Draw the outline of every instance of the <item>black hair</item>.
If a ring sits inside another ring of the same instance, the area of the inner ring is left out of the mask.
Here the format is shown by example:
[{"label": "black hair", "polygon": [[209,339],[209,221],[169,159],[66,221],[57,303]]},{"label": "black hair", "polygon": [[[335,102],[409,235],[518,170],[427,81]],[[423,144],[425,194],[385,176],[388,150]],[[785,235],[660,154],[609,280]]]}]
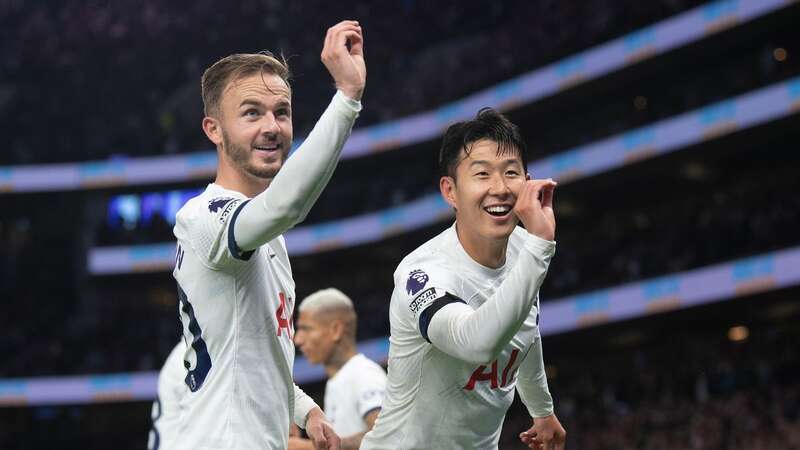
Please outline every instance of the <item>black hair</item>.
[{"label": "black hair", "polygon": [[504,115],[489,107],[484,107],[478,111],[474,120],[458,122],[448,127],[444,135],[439,155],[439,166],[440,176],[450,176],[455,178],[455,171],[461,159],[461,150],[468,156],[471,151],[473,144],[482,139],[490,139],[498,144],[497,155],[519,155],[523,164],[523,170],[527,170],[527,147],[517,126],[508,120]]}]

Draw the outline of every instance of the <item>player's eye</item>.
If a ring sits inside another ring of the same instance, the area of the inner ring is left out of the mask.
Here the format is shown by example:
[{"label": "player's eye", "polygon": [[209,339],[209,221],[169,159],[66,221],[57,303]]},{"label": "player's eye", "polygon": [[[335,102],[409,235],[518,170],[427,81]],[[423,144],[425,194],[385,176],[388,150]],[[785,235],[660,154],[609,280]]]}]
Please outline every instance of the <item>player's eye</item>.
[{"label": "player's eye", "polygon": [[250,118],[254,117],[258,117],[260,114],[258,110],[254,108],[251,108],[244,111],[244,116]]},{"label": "player's eye", "polygon": [[518,176],[519,174],[519,172],[515,170],[508,170],[507,172],[506,170],[506,175],[512,177]]},{"label": "player's eye", "polygon": [[479,171],[481,172],[477,172],[475,175],[482,178],[484,177],[488,177],[488,172],[484,171]]},{"label": "player's eye", "polygon": [[276,111],[276,116],[281,117],[289,117],[291,114],[289,109],[287,108],[281,108]]}]

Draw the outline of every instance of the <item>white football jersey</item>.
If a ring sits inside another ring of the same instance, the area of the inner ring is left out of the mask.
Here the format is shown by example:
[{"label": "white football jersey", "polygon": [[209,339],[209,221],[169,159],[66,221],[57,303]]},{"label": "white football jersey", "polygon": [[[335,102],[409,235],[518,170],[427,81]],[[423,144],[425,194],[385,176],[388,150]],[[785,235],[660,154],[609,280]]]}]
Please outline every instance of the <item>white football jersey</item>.
[{"label": "white football jersey", "polygon": [[394,274],[395,284],[390,307],[390,342],[387,389],[382,408],[374,428],[365,437],[360,448],[401,450],[422,449],[497,449],[505,413],[514,399],[518,369],[539,337],[538,320],[538,295],[527,319],[495,360],[482,365],[465,362],[447,354],[435,347],[422,336],[419,326],[419,315],[436,300],[447,293],[462,300],[474,310],[489,299],[515,265],[527,232],[518,226],[509,238],[505,264],[502,268],[493,269],[480,265],[469,256],[459,242],[454,225],[418,248],[403,259]]},{"label": "white football jersey", "polygon": [[366,431],[367,425],[364,419],[367,414],[376,409],[380,408],[386,385],[386,374],[382,367],[362,354],[357,354],[347,361],[336,374],[327,381],[324,399],[325,413],[332,424],[337,434],[343,437]]},{"label": "white football jersey", "polygon": [[172,450],[176,445],[181,413],[181,401],[188,388],[184,382],[186,371],[183,365],[183,359],[186,347],[181,340],[173,349],[167,358],[158,376],[158,392],[157,397],[153,404],[151,416],[153,422],[148,441],[148,450]]},{"label": "white football jersey", "polygon": [[295,298],[295,286],[283,237],[279,236],[251,252],[240,252],[233,237],[232,226],[241,206],[249,200],[241,193],[211,183],[202,194],[188,201],[178,212],[174,232],[178,242],[176,264],[173,274],[178,284],[179,306],[184,338],[188,345],[183,359],[186,368],[184,380],[189,391],[185,398],[180,430],[180,448],[191,449],[286,449],[294,405],[292,372],[295,353],[292,316]]}]

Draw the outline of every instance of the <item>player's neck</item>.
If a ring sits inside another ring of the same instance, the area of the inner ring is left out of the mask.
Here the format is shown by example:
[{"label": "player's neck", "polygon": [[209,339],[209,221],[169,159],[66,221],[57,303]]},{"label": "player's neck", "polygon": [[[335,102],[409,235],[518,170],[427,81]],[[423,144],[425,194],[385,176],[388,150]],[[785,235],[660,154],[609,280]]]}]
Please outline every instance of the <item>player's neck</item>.
[{"label": "player's neck", "polygon": [[325,370],[328,378],[332,378],[349,360],[357,354],[356,350],[354,346],[341,346],[334,349],[331,356],[324,365]]},{"label": "player's neck", "polygon": [[242,193],[248,197],[253,198],[265,190],[273,179],[264,179],[255,177],[248,174],[242,173],[234,168],[224,164],[219,164],[217,171],[217,175],[215,181],[216,184],[226,189]]},{"label": "player's neck", "polygon": [[508,242],[508,238],[497,240],[489,240],[477,235],[461,231],[456,224],[456,230],[459,241],[467,254],[475,261],[483,266],[495,269],[502,267],[505,263],[506,259],[506,253]]}]

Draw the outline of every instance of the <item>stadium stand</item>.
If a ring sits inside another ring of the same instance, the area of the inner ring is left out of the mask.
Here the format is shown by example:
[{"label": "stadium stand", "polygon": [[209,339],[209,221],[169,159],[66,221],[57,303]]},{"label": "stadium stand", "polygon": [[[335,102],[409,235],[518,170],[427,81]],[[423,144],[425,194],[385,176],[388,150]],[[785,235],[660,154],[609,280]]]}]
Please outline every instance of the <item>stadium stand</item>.
[{"label": "stadium stand", "polygon": [[[235,5],[201,0],[190,8],[155,0],[134,4],[76,1],[67,3],[0,1],[0,107],[8,149],[0,154],[0,164],[34,164],[188,152],[209,147],[197,129],[199,71],[212,60],[233,50],[282,49],[291,58],[296,80],[296,130],[307,130],[332,89],[318,63],[318,39],[307,30],[323,29],[342,15],[354,14],[369,25],[369,83],[361,125],[378,124],[432,108],[700,5],[694,0],[555,2],[416,2],[392,2],[379,10],[359,1],[343,10],[327,2],[245,1]],[[204,183],[182,182],[145,186],[0,195],[0,291],[4,292],[0,373],[0,448],[121,448],[143,448],[149,423],[149,401],[97,398],[98,404],[21,406],[4,381],[33,377],[156,371],[178,337],[174,282],[166,270],[98,276],[90,273],[87,254],[94,247],[156,243],[172,240],[170,218],[156,214],[152,221],[129,228],[108,220],[109,202],[118,195],[200,188]],[[788,288],[684,310],[545,337],[545,356],[558,410],[573,449],[800,449],[800,374],[797,288]],[[556,195],[558,252],[542,292],[542,302],[799,245],[798,108],[782,118],[689,145],[679,152],[642,160],[562,185]],[[691,45],[507,112],[524,130],[536,160],[800,76],[800,5],[795,3],[751,22],[735,25]],[[401,256],[447,227],[447,220],[371,244],[293,257],[298,299],[323,287],[337,286],[354,298],[360,318],[359,340],[387,336],[392,273]],[[343,162],[307,222],[317,224],[405,204],[435,191],[437,139]],[[516,402],[507,419],[500,448],[520,448],[516,435],[530,425],[525,409]],[[726,336],[733,326],[748,326],[749,338],[736,342]],[[321,401],[322,385],[312,382],[305,387]],[[716,2],[714,8],[736,7],[737,2]]]},{"label": "stadium stand", "polygon": [[[3,111],[17,111],[4,126],[16,131],[7,151],[0,158],[0,165],[100,159],[116,154],[139,155],[190,151],[209,147],[199,129],[198,78],[203,67],[227,53],[245,50],[278,49],[291,58],[297,84],[294,113],[298,131],[308,128],[326,101],[330,84],[318,61],[318,40],[323,31],[340,17],[357,16],[370,25],[373,46],[369,48],[371,89],[366,100],[375,106],[364,111],[360,125],[392,119],[455,99],[476,89],[699,4],[699,0],[666,0],[644,7],[638,2],[626,0],[625,7],[608,8],[599,0],[577,7],[559,2],[532,3],[521,1],[490,4],[482,2],[450,2],[432,7],[423,2],[392,2],[376,10],[363,1],[333,9],[322,0],[302,4],[281,0],[224,5],[208,0],[197,2],[189,8],[156,0],[134,5],[100,4],[89,2],[49,3],[4,2],[0,15],[8,45],[1,46],[4,78]],[[46,113],[50,124],[48,134],[42,135],[37,118]],[[63,36],[47,32],[54,29],[64,30]],[[454,70],[470,76],[450,77]],[[179,64],[174,61],[174,55],[183,55]]]}]

